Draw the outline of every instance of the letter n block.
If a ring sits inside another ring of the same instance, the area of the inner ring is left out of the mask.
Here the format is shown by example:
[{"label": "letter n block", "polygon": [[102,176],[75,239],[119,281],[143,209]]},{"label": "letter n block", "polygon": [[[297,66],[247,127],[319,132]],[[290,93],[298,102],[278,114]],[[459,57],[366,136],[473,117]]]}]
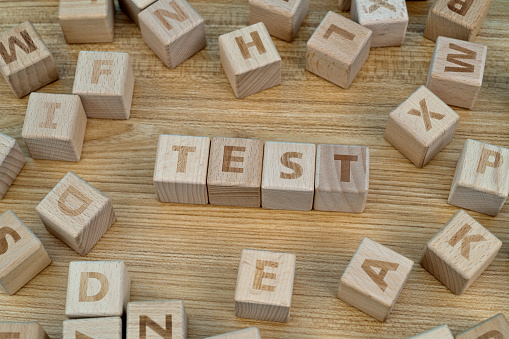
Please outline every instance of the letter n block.
[{"label": "letter n block", "polygon": [[22,152],[16,140],[0,132],[0,199],[2,199],[25,164],[25,160]]},{"label": "letter n block", "polygon": [[504,339],[509,337],[509,323],[507,319],[504,314],[500,313],[461,333],[456,336],[456,339]]},{"label": "letter n block", "polygon": [[67,320],[63,322],[63,339],[86,339],[90,338],[99,339],[122,339],[122,319],[119,317],[103,317],[101,318],[77,319]]},{"label": "letter n block", "polygon": [[111,201],[109,198],[73,172],[68,172],[64,177],[35,208],[47,230],[81,255],[86,255],[116,220]]},{"label": "letter n block", "polygon": [[44,330],[40,324],[35,322],[0,322],[0,338],[13,339],[26,339],[49,339],[49,337]]},{"label": "letter n block", "polygon": [[251,328],[247,328],[232,332],[227,333],[220,335],[205,338],[208,339],[261,339],[261,335],[259,329],[256,327],[249,327]]},{"label": "letter n block", "polygon": [[127,339],[154,338],[162,338],[183,339],[187,339],[187,315],[184,303],[180,300],[165,300],[161,301],[135,302],[129,302],[127,310]]},{"label": "letter n block", "polygon": [[454,337],[449,328],[448,325],[443,325],[434,328],[422,333],[415,336],[413,336],[407,339],[454,339]]}]

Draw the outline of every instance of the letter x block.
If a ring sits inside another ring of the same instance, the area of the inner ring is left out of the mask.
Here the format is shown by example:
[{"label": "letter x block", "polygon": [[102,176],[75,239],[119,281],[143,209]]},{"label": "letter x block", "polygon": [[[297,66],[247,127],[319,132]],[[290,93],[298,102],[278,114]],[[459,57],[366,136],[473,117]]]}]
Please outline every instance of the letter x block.
[{"label": "letter x block", "polygon": [[119,317],[105,317],[103,318],[98,318],[67,320],[63,322],[63,339],[87,339],[91,338],[96,339],[122,339],[122,319]]},{"label": "letter x block", "polygon": [[138,26],[140,26],[139,21],[138,15],[145,9],[152,4],[158,0],[119,0],[119,5],[121,10]]},{"label": "letter x block", "polygon": [[127,339],[152,338],[160,338],[187,339],[187,315],[184,303],[180,300],[164,300],[164,301],[130,302],[127,309]]},{"label": "letter x block", "polygon": [[36,210],[47,230],[81,255],[86,255],[105,233],[115,221],[115,215],[111,201],[109,198],[73,172],[68,172],[64,177],[48,194],[37,206]]},{"label": "letter x block", "polygon": [[417,335],[409,338],[407,339],[454,339],[454,337],[449,328],[448,325],[442,325]]},{"label": "letter x block", "polygon": [[459,210],[427,244],[423,253],[421,260],[421,265],[424,268],[453,292],[458,295],[462,294],[482,273],[493,261],[503,243],[463,210]]},{"label": "letter x block", "polygon": [[455,339],[503,339],[509,337],[509,323],[507,319],[504,314],[500,313],[469,329],[457,335]]},{"label": "letter x block", "polygon": [[11,338],[16,339],[16,338],[23,339],[27,338],[32,339],[49,339],[49,337],[44,330],[40,324],[35,322],[0,322],[0,338],[4,338],[9,339]]},{"label": "letter x block", "polygon": [[252,327],[248,328],[215,336],[211,337],[207,337],[206,339],[261,339],[261,335],[259,329],[256,327]]},{"label": "letter x block", "polygon": [[2,199],[25,164],[25,160],[22,152],[16,140],[0,132],[0,199]]}]

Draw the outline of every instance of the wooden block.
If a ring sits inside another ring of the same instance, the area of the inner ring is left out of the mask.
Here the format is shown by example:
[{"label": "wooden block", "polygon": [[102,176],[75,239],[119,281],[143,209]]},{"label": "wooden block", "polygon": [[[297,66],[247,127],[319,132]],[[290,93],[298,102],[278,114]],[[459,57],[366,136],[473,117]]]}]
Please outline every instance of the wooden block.
[{"label": "wooden block", "polygon": [[123,261],[74,261],[69,263],[69,270],[65,313],[68,318],[121,317],[126,309],[127,305],[130,300],[130,292],[131,282],[129,274]]},{"label": "wooden block", "polygon": [[349,11],[351,7],[351,0],[338,0],[339,10],[344,11]]},{"label": "wooden block", "polygon": [[79,95],[85,110],[87,117],[92,118],[119,119],[128,119],[130,115],[134,85],[134,76],[129,54],[116,52],[100,52],[80,51],[78,59],[73,88],[73,94]]},{"label": "wooden block", "polygon": [[0,132],[0,199],[2,199],[25,164],[25,159],[21,150],[16,140]]},{"label": "wooden block", "polygon": [[250,207],[260,207],[260,198],[263,152],[263,141],[254,139],[226,138],[213,138],[211,143],[209,163],[207,180],[209,199],[210,204],[215,205],[220,205]]},{"label": "wooden block", "polygon": [[158,0],[119,0],[119,6],[122,11],[138,26],[140,26],[138,17],[139,13]]},{"label": "wooden block", "polygon": [[86,255],[105,233],[115,221],[115,213],[110,199],[105,195],[70,170],[64,177],[48,194],[37,206],[36,210],[44,225],[49,232],[62,241],[81,255]]},{"label": "wooden block", "polygon": [[400,294],[408,278],[410,272],[413,266],[413,261],[378,243],[368,238],[364,238],[341,278],[337,297],[344,301],[380,321],[386,321]]},{"label": "wooden block", "polygon": [[311,210],[313,205],[316,145],[312,144],[296,143],[270,142],[266,142],[264,146],[262,180],[261,191],[263,208],[271,209],[298,210],[307,211]]},{"label": "wooden block", "polygon": [[407,339],[454,339],[454,337],[449,328],[448,325],[442,325],[417,335],[409,338]]},{"label": "wooden block", "polygon": [[49,339],[49,337],[44,330],[40,324],[35,322],[0,322],[0,338],[11,339],[17,338],[22,339]]},{"label": "wooden block", "polygon": [[467,139],[464,144],[463,149],[460,155],[453,180],[449,197],[448,202],[453,205],[494,216],[498,214],[502,208],[509,194],[509,149],[503,148],[469,139]]},{"label": "wooden block", "polygon": [[68,44],[77,43],[93,43],[112,42],[114,37],[114,21],[115,9],[113,0],[59,0],[58,19],[66,41]]},{"label": "wooden block", "polygon": [[119,317],[106,317],[104,318],[98,318],[67,320],[63,322],[63,339],[87,339],[91,338],[96,339],[122,339],[122,319]]},{"label": "wooden block", "polygon": [[237,98],[243,98],[281,84],[281,58],[263,22],[261,22],[256,24],[219,36],[219,43],[220,61],[226,75]]},{"label": "wooden block", "polygon": [[9,30],[0,33],[0,71],[16,97],[20,98],[58,79],[59,77],[55,62],[50,52],[34,27],[28,20]]},{"label": "wooden block", "polygon": [[0,285],[7,294],[11,295],[15,293],[51,263],[51,260],[42,243],[22,221],[18,217],[11,209],[0,215]]},{"label": "wooden block", "polygon": [[259,329],[256,327],[249,327],[251,328],[247,328],[232,332],[227,333],[220,335],[205,338],[208,339],[261,339],[261,335]]},{"label": "wooden block", "polygon": [[421,265],[425,269],[454,293],[460,295],[472,284],[491,263],[496,256],[502,244],[503,243],[463,210],[459,210],[426,245],[421,260]]},{"label": "wooden block", "polygon": [[457,335],[455,339],[503,339],[509,337],[509,323],[507,319],[504,314],[500,313],[484,321],[470,329],[463,332]]},{"label": "wooden block", "polygon": [[180,300],[165,300],[163,301],[129,302],[127,310],[127,339],[158,338],[187,339],[187,315],[184,303]]},{"label": "wooden block", "polygon": [[459,115],[449,107],[427,88],[423,86],[421,86],[393,111],[389,115],[385,134],[385,138],[405,156],[419,168],[423,167],[427,163],[445,147],[452,139],[459,121]]},{"label": "wooden block", "polygon": [[141,12],[138,17],[143,40],[161,60],[168,68],[174,68],[207,46],[205,31],[205,24],[204,20],[196,10],[185,0],[162,0],[156,2]]},{"label": "wooden block", "polygon": [[472,109],[479,93],[482,83],[487,51],[487,46],[455,39],[443,37],[439,37],[436,43],[434,52],[431,62],[426,87],[447,104],[465,108]]},{"label": "wooden block", "polygon": [[245,249],[242,252],[237,279],[237,283],[235,293],[235,308],[237,317],[280,322],[288,322],[290,318],[290,313],[295,272],[296,258],[294,254],[257,250]]},{"label": "wooden block", "polygon": [[329,145],[323,144],[319,144],[317,152],[315,182],[314,205],[314,209],[324,211],[333,211],[362,213],[364,210],[369,188],[369,148],[364,146]]}]

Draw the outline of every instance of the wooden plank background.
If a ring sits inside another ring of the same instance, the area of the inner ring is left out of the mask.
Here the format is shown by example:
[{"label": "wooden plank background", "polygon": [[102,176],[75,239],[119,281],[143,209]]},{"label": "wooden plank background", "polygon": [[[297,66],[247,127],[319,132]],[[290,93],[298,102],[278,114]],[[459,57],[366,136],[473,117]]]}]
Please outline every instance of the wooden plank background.
[{"label": "wooden plank background", "polygon": [[[114,42],[109,44],[67,45],[57,21],[57,0],[0,1],[0,31],[6,30],[25,20],[31,20],[55,57],[61,80],[42,88],[40,92],[71,93],[79,50],[128,51],[132,57],[136,79],[131,119],[124,121],[89,119],[81,162],[72,163],[31,159],[20,136],[28,98],[16,99],[4,81],[0,81],[0,131],[14,137],[19,141],[27,160],[26,165],[0,204],[0,213],[12,208],[44,243],[53,260],[53,264],[12,297],[0,292],[0,320],[35,320],[40,322],[52,338],[61,338],[69,261],[75,260],[124,260],[132,277],[131,300],[183,299],[189,312],[189,338],[200,338],[250,326],[258,326],[264,338],[403,338],[447,322],[455,334],[500,311],[509,314],[509,205],[496,218],[472,212],[473,216],[505,243],[494,262],[463,296],[455,296],[417,263],[388,321],[381,323],[336,298],[339,278],[363,237],[367,236],[418,262],[425,242],[459,209],[446,203],[459,154],[466,137],[509,148],[509,66],[508,62],[509,0],[495,0],[476,41],[489,46],[483,86],[474,110],[456,109],[461,117],[453,142],[422,169],[418,169],[383,139],[388,114],[419,86],[425,83],[434,43],[422,37],[430,1],[408,2],[410,21],[404,47],[372,49],[369,58],[349,90],[344,90],[306,71],[305,66],[306,42],[328,10],[337,10],[336,0],[312,0],[309,13],[293,44],[273,38],[283,60],[282,85],[241,100],[235,98],[219,62],[218,36],[247,25],[249,16],[247,0],[190,0],[206,21],[208,47],[174,70],[168,70],[143,42],[139,30],[117,7]],[[366,211],[360,215],[313,211],[304,212],[167,204],[157,202],[152,180],[157,140],[160,133],[258,138],[263,140],[367,145],[371,151],[370,191]],[[118,219],[87,257],[81,257],[46,231],[34,208],[70,169],[112,198]],[[296,253],[297,263],[291,320],[284,324],[235,318],[233,299],[240,253],[244,247]]]}]

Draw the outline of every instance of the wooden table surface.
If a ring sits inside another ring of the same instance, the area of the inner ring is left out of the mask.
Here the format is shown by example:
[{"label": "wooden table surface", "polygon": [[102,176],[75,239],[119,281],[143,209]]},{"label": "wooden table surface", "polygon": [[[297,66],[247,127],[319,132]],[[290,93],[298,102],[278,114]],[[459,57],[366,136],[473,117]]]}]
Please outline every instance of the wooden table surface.
[{"label": "wooden table surface", "polygon": [[[388,114],[419,86],[425,84],[434,43],[422,37],[430,1],[407,2],[410,20],[404,46],[374,49],[349,90],[344,90],[304,70],[306,42],[328,10],[337,10],[337,0],[311,0],[310,10],[293,44],[273,38],[283,61],[282,85],[241,100],[235,98],[219,62],[218,36],[249,24],[248,0],[190,0],[206,21],[208,47],[173,70],[167,69],[144,43],[139,30],[117,7],[114,42],[109,44],[67,45],[57,20],[58,0],[4,1],[0,1],[0,32],[27,20],[32,21],[55,58],[60,75],[59,80],[38,91],[56,93],[71,93],[79,50],[122,51],[131,54],[136,79],[131,117],[124,121],[89,119],[81,161],[74,163],[31,159],[20,135],[28,98],[16,99],[3,79],[0,83],[0,131],[18,139],[28,162],[0,204],[0,213],[12,208],[43,242],[53,260],[52,264],[12,297],[0,292],[0,321],[38,320],[52,338],[61,338],[69,262],[75,260],[124,260],[132,278],[131,300],[183,299],[187,308],[190,338],[201,338],[251,326],[258,326],[264,338],[404,338],[445,323],[458,333],[499,312],[509,315],[509,205],[496,218],[472,212],[474,217],[505,243],[494,262],[462,296],[454,295],[419,265],[415,264],[406,286],[386,323],[379,322],[336,298],[339,279],[363,237],[367,236],[418,262],[424,245],[459,208],[446,204],[457,160],[465,139],[470,138],[509,148],[509,20],[509,0],[494,0],[476,42],[489,45],[483,86],[473,110],[454,108],[462,116],[453,141],[422,169],[418,169],[383,138]],[[366,210],[362,215],[327,212],[300,212],[158,203],[152,182],[157,140],[160,133],[206,136],[245,137],[276,141],[369,145],[371,155],[370,188]],[[87,256],[82,257],[47,232],[34,208],[70,169],[112,198],[118,220]],[[233,300],[240,255],[243,247],[296,253],[297,263],[291,317],[288,323],[264,322],[235,318]]]}]

